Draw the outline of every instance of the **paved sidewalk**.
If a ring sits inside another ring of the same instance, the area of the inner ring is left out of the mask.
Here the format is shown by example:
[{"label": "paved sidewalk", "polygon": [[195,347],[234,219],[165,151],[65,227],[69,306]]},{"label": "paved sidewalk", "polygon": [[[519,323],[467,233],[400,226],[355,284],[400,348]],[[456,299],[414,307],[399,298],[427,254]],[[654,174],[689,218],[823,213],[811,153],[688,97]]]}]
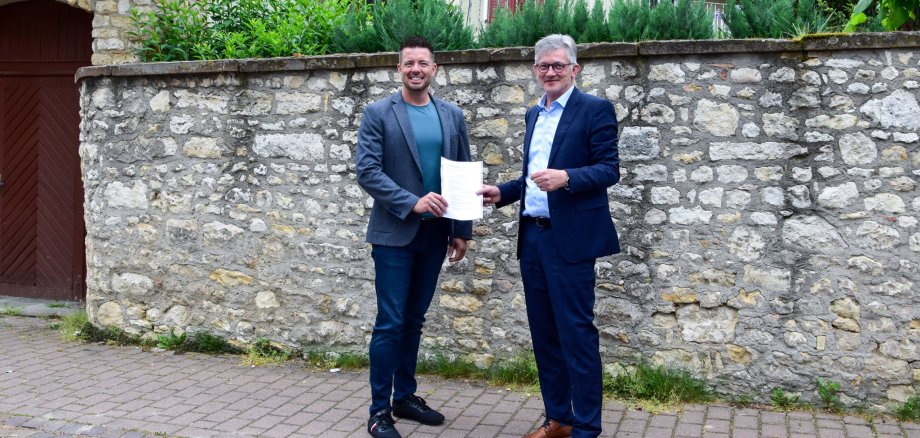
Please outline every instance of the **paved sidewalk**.
[{"label": "paved sidewalk", "polygon": [[[369,397],[366,372],[312,372],[295,362],[279,367],[242,367],[240,357],[142,351],[138,348],[62,342],[47,326],[49,321],[36,318],[0,316],[0,437],[46,437],[93,436],[134,438],[164,436],[199,437],[367,437],[365,426]],[[680,413],[648,414],[609,401],[604,410],[604,436],[628,438],[725,437],[920,438],[920,425],[877,420],[871,425],[861,418],[801,412],[781,413],[716,405],[686,405]],[[449,418],[443,426],[433,427],[398,420],[397,427],[405,437],[520,437],[542,423],[542,404],[538,397],[475,383],[445,380],[423,376],[420,380],[420,395]]]}]

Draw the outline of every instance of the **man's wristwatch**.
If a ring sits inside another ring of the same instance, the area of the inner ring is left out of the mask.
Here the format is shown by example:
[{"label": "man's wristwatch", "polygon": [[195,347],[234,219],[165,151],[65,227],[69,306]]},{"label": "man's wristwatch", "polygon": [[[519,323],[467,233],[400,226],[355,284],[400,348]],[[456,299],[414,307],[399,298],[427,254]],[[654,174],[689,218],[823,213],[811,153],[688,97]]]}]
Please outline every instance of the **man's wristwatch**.
[{"label": "man's wristwatch", "polygon": [[568,191],[570,189],[569,186],[569,179],[570,179],[568,175],[567,176],[564,185],[564,189]]}]

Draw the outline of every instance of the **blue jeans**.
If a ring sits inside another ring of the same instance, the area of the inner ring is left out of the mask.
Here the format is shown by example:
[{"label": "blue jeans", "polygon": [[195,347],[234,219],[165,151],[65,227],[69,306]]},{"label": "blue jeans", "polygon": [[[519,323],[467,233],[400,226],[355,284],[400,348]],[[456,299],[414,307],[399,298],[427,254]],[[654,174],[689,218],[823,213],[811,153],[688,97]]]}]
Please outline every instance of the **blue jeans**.
[{"label": "blue jeans", "polygon": [[415,393],[417,386],[415,375],[421,334],[425,316],[433,297],[441,267],[447,252],[450,223],[446,219],[423,220],[416,237],[408,245],[401,247],[374,245],[372,251],[375,267],[376,278],[377,316],[369,348],[372,403],[369,410],[372,415],[391,406],[390,400],[402,400]]},{"label": "blue jeans", "polygon": [[521,225],[521,255],[520,262],[527,312],[541,389],[547,417],[572,426],[571,438],[595,438],[601,433],[602,387],[602,368],[599,350],[599,335],[594,323],[595,284],[594,259],[575,263],[567,262],[558,251],[550,230],[526,223]]}]

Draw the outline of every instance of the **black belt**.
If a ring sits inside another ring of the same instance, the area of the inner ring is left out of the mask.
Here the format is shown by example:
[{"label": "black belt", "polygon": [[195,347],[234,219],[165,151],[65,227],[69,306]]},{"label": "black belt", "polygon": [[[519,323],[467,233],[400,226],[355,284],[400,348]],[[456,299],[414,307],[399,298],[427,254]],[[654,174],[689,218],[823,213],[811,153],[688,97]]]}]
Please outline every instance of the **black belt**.
[{"label": "black belt", "polygon": [[439,220],[439,219],[443,219],[442,217],[438,217],[430,216],[432,217],[424,216],[422,218],[421,216],[421,221],[425,222]]},{"label": "black belt", "polygon": [[526,223],[533,224],[540,228],[551,228],[551,222],[550,218],[544,217],[522,216],[520,221],[522,224]]}]

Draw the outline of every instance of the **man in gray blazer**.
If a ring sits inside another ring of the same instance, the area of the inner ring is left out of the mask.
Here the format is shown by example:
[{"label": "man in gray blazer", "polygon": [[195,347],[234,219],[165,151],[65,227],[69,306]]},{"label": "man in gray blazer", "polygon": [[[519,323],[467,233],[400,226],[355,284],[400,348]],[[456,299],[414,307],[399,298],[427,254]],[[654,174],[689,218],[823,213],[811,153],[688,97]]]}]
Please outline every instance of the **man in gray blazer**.
[{"label": "man in gray blazer", "polygon": [[367,430],[372,436],[380,438],[399,438],[392,415],[431,425],[442,424],[444,416],[431,408],[415,392],[417,388],[415,375],[422,325],[433,297],[442,263],[447,254],[452,263],[463,259],[472,231],[472,222],[443,219],[448,203],[440,193],[440,160],[442,156],[455,161],[470,161],[467,131],[462,111],[458,107],[429,95],[429,85],[437,70],[431,45],[422,37],[410,37],[402,44],[398,68],[403,84],[402,91],[367,106],[359,129],[356,159],[358,184],[374,199],[366,239],[371,244],[376,278],[377,316],[369,348],[371,400]]}]

